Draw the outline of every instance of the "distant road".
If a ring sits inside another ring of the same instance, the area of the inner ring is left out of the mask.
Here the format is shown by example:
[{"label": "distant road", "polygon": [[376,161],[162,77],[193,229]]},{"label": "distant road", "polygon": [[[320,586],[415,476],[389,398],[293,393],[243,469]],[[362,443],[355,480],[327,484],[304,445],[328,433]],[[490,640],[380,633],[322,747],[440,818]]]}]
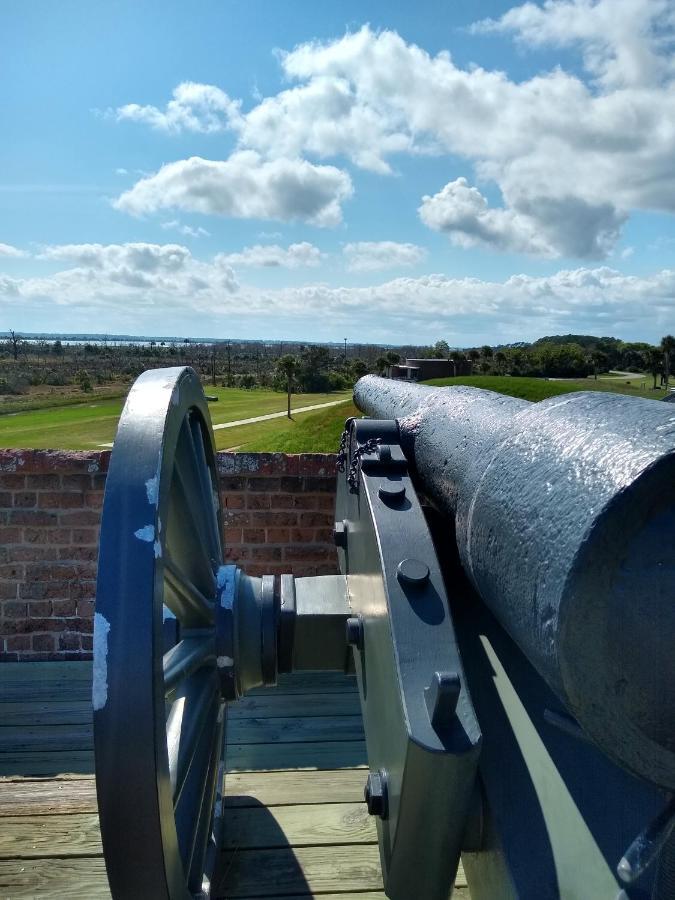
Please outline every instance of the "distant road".
[{"label": "distant road", "polygon": [[[285,410],[280,412],[267,414],[259,416],[213,425],[214,431],[236,427],[284,417],[288,416]],[[297,408],[291,410],[291,414],[298,414],[312,411],[335,406],[348,402],[348,398],[344,398],[340,400],[333,401]],[[109,448],[113,447],[113,441],[99,444],[100,447]]]}]

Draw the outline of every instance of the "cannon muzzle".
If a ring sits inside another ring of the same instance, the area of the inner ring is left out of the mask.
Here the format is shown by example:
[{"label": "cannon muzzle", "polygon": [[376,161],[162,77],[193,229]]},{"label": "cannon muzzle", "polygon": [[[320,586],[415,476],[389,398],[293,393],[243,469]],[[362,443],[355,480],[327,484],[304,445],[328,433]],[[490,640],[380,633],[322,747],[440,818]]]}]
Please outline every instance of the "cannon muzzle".
[{"label": "cannon muzzle", "polygon": [[608,756],[628,770],[668,790],[675,790],[675,415],[668,404],[602,392],[578,392],[533,403],[470,387],[437,388],[367,376],[358,382],[354,394],[357,407],[373,418],[398,420],[403,446],[422,490],[445,514],[454,518],[459,558],[480,596],[587,733]]}]

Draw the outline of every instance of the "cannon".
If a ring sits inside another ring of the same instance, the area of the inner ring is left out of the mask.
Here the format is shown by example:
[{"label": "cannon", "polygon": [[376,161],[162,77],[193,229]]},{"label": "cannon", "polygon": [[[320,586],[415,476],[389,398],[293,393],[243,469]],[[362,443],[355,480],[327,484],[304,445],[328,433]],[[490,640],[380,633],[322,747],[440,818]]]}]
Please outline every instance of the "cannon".
[{"label": "cannon", "polygon": [[451,893],[461,854],[473,900],[508,898],[675,898],[675,652],[675,419],[663,403],[585,391],[534,404],[471,388],[433,388],[366,376],[355,387],[355,402],[368,418],[347,420],[339,451],[335,529],[340,575],[254,578],[225,560],[213,438],[203,390],[192,369],[146,371],[135,383],[125,405],[112,452],[103,509],[94,631],[93,699],[97,790],[106,868],[114,900],[208,898],[225,814],[222,799],[227,706],[258,685],[274,686],[279,673],[315,669],[356,672],[369,759],[363,797],[376,821],[385,891],[392,900],[445,900]]}]

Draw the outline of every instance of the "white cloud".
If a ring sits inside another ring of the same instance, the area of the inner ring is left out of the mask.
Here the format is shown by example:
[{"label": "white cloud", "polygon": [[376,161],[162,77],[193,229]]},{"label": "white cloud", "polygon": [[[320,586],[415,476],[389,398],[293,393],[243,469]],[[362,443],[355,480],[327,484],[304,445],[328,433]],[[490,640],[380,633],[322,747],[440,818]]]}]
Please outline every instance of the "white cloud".
[{"label": "white cloud", "polygon": [[129,174],[128,170],[127,169],[122,167],[119,167],[115,169],[115,174],[119,175],[120,176],[125,176]]},{"label": "white cloud", "polygon": [[88,244],[58,245],[43,248],[40,258],[68,263],[72,266],[47,277],[26,279],[17,283],[19,294],[66,306],[73,305],[112,306],[130,304],[161,309],[163,304],[176,308],[195,301],[199,306],[203,292],[209,292],[209,296],[228,294],[238,290],[238,284],[231,268],[224,264],[205,263],[193,258],[187,247],[177,244],[126,243],[105,245],[92,243]]},{"label": "white cloud", "polygon": [[484,246],[499,250],[553,257],[561,254],[580,257],[602,257],[607,254],[618,238],[625,216],[620,215],[610,204],[591,205],[573,196],[556,198],[540,197],[529,203],[522,203],[520,210],[512,208],[489,208],[486,200],[475,187],[470,187],[464,177],[449,183],[435,196],[424,196],[419,211],[421,221],[431,229],[447,233],[454,244],[465,247]]},{"label": "white cloud", "polygon": [[673,5],[667,0],[546,0],[542,6],[529,2],[508,10],[499,20],[487,19],[472,26],[475,33],[499,32],[512,34],[523,43],[535,46],[582,46],[585,67],[605,86],[644,86],[656,83],[673,72],[673,60],[668,51],[675,23]]},{"label": "white cloud", "polygon": [[16,247],[5,243],[0,243],[0,258],[24,258],[30,255],[27,252]]},{"label": "white cloud", "polygon": [[173,99],[168,102],[164,110],[151,105],[141,105],[133,103],[117,108],[115,115],[118,121],[128,120],[146,123],[155,129],[171,132],[189,131],[207,133],[218,132],[230,127],[238,121],[240,101],[231,100],[226,93],[216,86],[184,81],[173,90]]},{"label": "white cloud", "polygon": [[242,267],[278,267],[292,269],[304,267],[315,267],[320,264],[322,256],[321,250],[307,241],[289,245],[286,249],[278,245],[256,245],[244,248],[242,251],[230,254],[221,254],[216,258],[235,268]]},{"label": "white cloud", "polygon": [[[305,43],[280,56],[283,73],[292,85],[244,111],[240,106],[217,117],[218,126],[231,129],[241,148],[227,162],[181,161],[140,182],[119,200],[120,206],[134,212],[170,203],[229,215],[309,220],[331,225],[340,220],[340,200],[352,193],[347,174],[330,167],[333,203],[290,214],[287,204],[258,200],[261,176],[252,178],[251,203],[233,199],[229,177],[204,167],[236,167],[239,159],[253,160],[243,167],[260,173],[265,166],[322,168],[300,159],[305,153],[325,159],[343,156],[361,168],[390,174],[395,154],[435,154],[461,158],[474,167],[478,194],[453,199],[438,218],[449,223],[453,240],[552,256],[605,257],[632,210],[675,212],[675,64],[671,50],[675,29],[675,6],[668,0],[548,0],[541,6],[529,3],[513,8],[499,20],[477,23],[475,30],[511,33],[526,45],[564,45],[581,49],[587,75],[571,74],[557,68],[517,82],[501,71],[456,65],[447,50],[434,56],[390,31],[373,32],[368,26],[334,41]],[[145,119],[155,123],[158,113],[167,118],[171,102],[198,118],[194,130],[210,128],[195,100],[182,102],[176,95],[163,112],[152,107]],[[195,97],[219,97],[215,105],[229,111],[233,100],[213,85],[190,85]],[[502,205],[481,208],[485,186],[499,190]],[[451,225],[467,202],[475,207],[466,228]],[[458,184],[450,161],[447,183]],[[192,177],[200,184],[188,190],[182,183]],[[168,186],[168,203],[156,197]]]},{"label": "white cloud", "polygon": [[198,213],[225,215],[236,218],[270,219],[284,221],[302,221],[325,227],[335,226],[342,221],[341,203],[353,194],[351,180],[346,173],[332,166],[318,166],[301,159],[279,159],[265,161],[254,151],[238,151],[224,161],[213,161],[195,157],[164,165],[157,173],[141,180],[118,198],[114,205],[120,210],[138,215],[154,212],[160,209],[175,208]]},{"label": "white cloud", "polygon": [[175,219],[160,223],[163,230],[175,230],[185,236],[196,238],[210,236],[210,232],[201,226],[191,226],[186,224],[182,224],[179,220]]},{"label": "white cloud", "polygon": [[332,334],[348,326],[364,340],[402,340],[441,333],[456,335],[452,343],[472,343],[472,334],[505,341],[538,337],[543,333],[570,332],[605,333],[656,338],[671,327],[675,311],[675,270],[667,269],[650,275],[630,276],[606,267],[564,270],[544,278],[518,274],[503,281],[448,277],[440,274],[392,279],[375,286],[347,288],[318,284],[269,290],[239,285],[226,258],[220,255],[208,261],[195,260],[188,249],[179,245],[126,244],[118,245],[85,244],[46,248],[44,255],[67,264],[65,268],[44,278],[12,278],[0,274],[0,299],[7,306],[43,313],[59,309],[58,315],[73,322],[84,314],[133,321],[165,330],[174,317],[206,316],[248,323],[249,334],[294,327]]},{"label": "white cloud", "polygon": [[389,241],[381,241],[377,242],[355,242],[346,244],[342,250],[347,260],[347,268],[351,271],[372,271],[412,266],[417,265],[425,259],[427,254],[425,249],[412,243],[401,243]]}]

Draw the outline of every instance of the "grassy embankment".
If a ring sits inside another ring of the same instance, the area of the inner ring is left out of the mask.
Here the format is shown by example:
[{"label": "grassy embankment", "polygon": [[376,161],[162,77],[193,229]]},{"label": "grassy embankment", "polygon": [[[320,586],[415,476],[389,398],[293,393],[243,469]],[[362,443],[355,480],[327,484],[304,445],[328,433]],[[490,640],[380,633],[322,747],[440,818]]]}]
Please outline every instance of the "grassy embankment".
[{"label": "grassy embankment", "polygon": [[[113,441],[124,399],[89,399],[76,405],[62,405],[39,409],[12,413],[0,416],[0,447],[9,448],[97,449]],[[278,392],[207,387],[207,392],[219,398],[208,405],[214,425],[273,413],[284,412],[286,408],[286,395]],[[252,439],[265,436],[274,443],[275,434],[298,429],[313,412],[295,415],[292,423],[285,417],[264,422],[214,431],[218,449],[237,446],[244,450]],[[340,400],[349,401],[349,392],[294,395],[292,407],[297,408]]]},{"label": "grassy embankment", "polygon": [[[295,408],[342,400],[338,405],[311,412],[294,415],[291,422],[285,417],[215,431],[217,449],[297,453],[304,452],[331,452],[336,451],[345,418],[360,414],[350,401],[349,392],[344,393],[295,395],[292,402]],[[123,400],[103,400],[0,416],[0,447],[48,447],[60,449],[94,449],[113,440]],[[651,377],[631,377],[615,376],[570,380],[548,381],[544,379],[503,376],[471,376],[434,380],[428,384],[443,386],[468,385],[492,390],[531,401],[538,401],[574,391],[585,390],[609,391],[660,400],[665,395],[662,390],[653,390]],[[214,425],[285,410],[285,395],[269,391],[250,391],[207,387],[207,392],[212,391],[219,401],[208,404]]]}]

